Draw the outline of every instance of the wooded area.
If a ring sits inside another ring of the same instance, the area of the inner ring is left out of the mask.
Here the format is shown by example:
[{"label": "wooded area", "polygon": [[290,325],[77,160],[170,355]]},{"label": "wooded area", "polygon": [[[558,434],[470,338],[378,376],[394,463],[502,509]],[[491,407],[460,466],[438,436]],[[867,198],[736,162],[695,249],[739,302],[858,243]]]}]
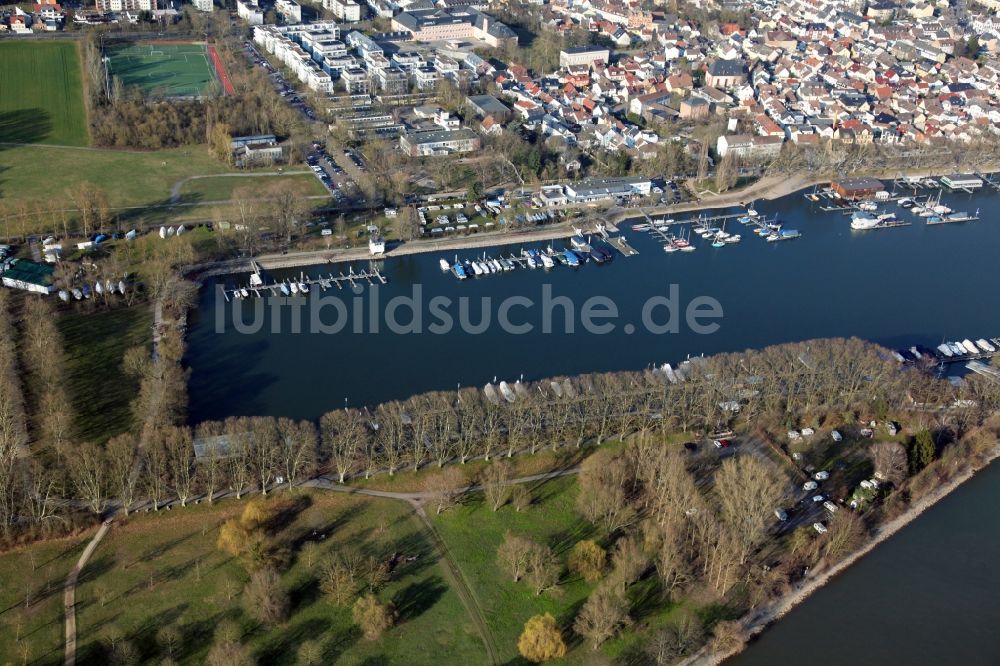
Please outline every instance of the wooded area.
[{"label": "wooded area", "polygon": [[[339,481],[457,463],[594,444],[638,434],[640,442],[680,431],[694,437],[736,426],[748,430],[885,418],[886,413],[915,408],[940,425],[965,431],[1000,408],[1000,386],[975,375],[958,388],[915,369],[903,369],[880,348],[856,339],[821,340],[692,360],[686,381],[671,384],[661,373],[651,371],[595,374],[527,384],[514,401],[490,400],[478,389],[432,392],[362,410],[341,408],[324,415],[318,424],[265,417],[243,417],[199,424],[194,430],[185,425],[186,371],[182,368],[184,307],[194,296],[191,284],[169,279],[157,289],[166,301],[157,356],[151,359],[146,349],[131,350],[122,362],[141,384],[134,403],[137,429],[109,442],[65,443],[66,425],[59,416],[58,351],[37,315],[25,318],[29,335],[17,344],[15,329],[5,323],[6,349],[18,349],[22,362],[44,388],[33,403],[30,429],[20,389],[18,357],[7,352],[4,361],[2,437],[2,527],[7,538],[32,530],[54,514],[83,508],[99,513],[113,501],[127,511],[145,500],[154,508],[229,491],[238,498],[255,491],[268,491],[280,476],[289,487],[319,472],[329,472]],[[32,352],[31,341],[46,345],[44,354]],[[628,518],[608,515],[610,528]],[[738,549],[748,553],[755,544],[743,540]],[[202,455],[195,457],[193,441],[202,444]],[[741,405],[738,413],[725,406],[734,401]]]}]

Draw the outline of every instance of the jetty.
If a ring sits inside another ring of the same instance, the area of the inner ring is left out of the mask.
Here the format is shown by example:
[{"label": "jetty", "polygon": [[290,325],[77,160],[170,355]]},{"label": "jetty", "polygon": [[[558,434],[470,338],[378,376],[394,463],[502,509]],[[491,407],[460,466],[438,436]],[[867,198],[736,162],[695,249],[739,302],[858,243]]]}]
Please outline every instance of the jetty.
[{"label": "jetty", "polygon": [[972,360],[966,363],[965,367],[969,370],[978,374],[989,377],[995,380],[1000,380],[1000,370],[992,366],[985,364],[978,360]]},{"label": "jetty", "polygon": [[629,245],[627,241],[621,236],[611,237],[605,239],[606,242],[627,257],[636,256],[640,253]]},{"label": "jetty", "polygon": [[346,286],[353,288],[379,284],[384,285],[388,283],[387,278],[376,266],[356,273],[351,266],[346,274],[342,271],[337,275],[329,273],[325,276],[307,276],[302,272],[298,278],[287,278],[279,282],[265,283],[259,266],[255,260],[250,263],[254,269],[248,285],[241,287],[223,288],[223,295],[227,302],[252,297],[306,295],[313,287],[324,291],[335,288],[341,290]]}]

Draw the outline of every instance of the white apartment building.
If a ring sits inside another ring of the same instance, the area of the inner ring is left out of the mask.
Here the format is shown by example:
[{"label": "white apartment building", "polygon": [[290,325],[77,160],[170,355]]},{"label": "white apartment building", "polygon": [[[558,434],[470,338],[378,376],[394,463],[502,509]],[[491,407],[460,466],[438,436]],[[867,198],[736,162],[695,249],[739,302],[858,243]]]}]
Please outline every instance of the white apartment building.
[{"label": "white apartment building", "polygon": [[335,15],[339,19],[345,22],[356,22],[361,20],[361,5],[353,0],[323,0],[323,6]]},{"label": "white apartment building", "polygon": [[294,0],[276,0],[275,5],[275,10],[282,18],[285,23],[292,24],[301,23],[301,6]]},{"label": "white apartment building", "polygon": [[250,25],[255,26],[263,25],[264,21],[264,17],[263,12],[260,8],[256,0],[237,0],[237,12],[238,16]]}]

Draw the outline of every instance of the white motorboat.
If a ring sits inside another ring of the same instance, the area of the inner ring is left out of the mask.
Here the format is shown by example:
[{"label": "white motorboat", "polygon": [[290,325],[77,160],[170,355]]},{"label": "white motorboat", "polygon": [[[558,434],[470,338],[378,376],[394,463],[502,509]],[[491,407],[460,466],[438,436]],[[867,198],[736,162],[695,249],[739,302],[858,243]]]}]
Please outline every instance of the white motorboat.
[{"label": "white motorboat", "polygon": [[448,261],[443,258],[439,260],[440,269],[444,272],[450,271],[451,265]]},{"label": "white motorboat", "polygon": [[943,343],[939,345],[938,344],[937,349],[944,357],[949,358],[953,357],[953,351],[947,343]]},{"label": "white motorboat", "polygon": [[996,348],[990,343],[986,340],[981,338],[975,341],[977,346],[984,352],[991,353],[995,352]]},{"label": "white motorboat", "polygon": [[858,211],[852,214],[850,227],[855,230],[864,230],[873,229],[879,226],[880,222],[879,218],[867,212],[862,211]]},{"label": "white motorboat", "polygon": [[540,256],[542,263],[543,267],[547,269],[552,268],[556,265],[554,261],[549,255],[543,253]]},{"label": "white motorboat", "polygon": [[514,391],[506,381],[501,381],[499,385],[499,389],[501,394],[506,401],[511,403],[515,401],[516,395]]},{"label": "white motorboat", "polygon": [[966,339],[961,342],[961,345],[971,354],[977,354],[981,352],[972,341],[968,339]]}]

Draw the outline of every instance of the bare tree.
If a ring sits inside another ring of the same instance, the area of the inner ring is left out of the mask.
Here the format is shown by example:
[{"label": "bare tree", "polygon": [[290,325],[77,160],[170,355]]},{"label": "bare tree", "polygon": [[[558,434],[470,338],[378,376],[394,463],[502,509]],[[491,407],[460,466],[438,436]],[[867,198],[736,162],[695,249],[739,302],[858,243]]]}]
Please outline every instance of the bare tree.
[{"label": "bare tree", "polygon": [[91,511],[98,514],[106,508],[108,491],[107,466],[103,450],[96,444],[89,442],[79,444],[72,455],[66,458],[69,474],[78,497],[86,501]]},{"label": "bare tree", "polygon": [[279,419],[277,425],[279,444],[279,456],[280,465],[285,481],[290,489],[303,477],[312,473],[315,468],[317,438],[314,426],[308,422],[295,422],[288,419]]},{"label": "bare tree", "polygon": [[739,547],[738,558],[741,564],[746,562],[751,552],[767,538],[767,529],[775,508],[781,504],[787,489],[787,481],[775,467],[755,456],[746,455],[726,459],[715,477],[715,493],[719,501],[720,511],[724,522],[734,533]]},{"label": "bare tree", "polygon": [[528,556],[526,579],[534,589],[536,596],[557,586],[561,575],[561,565],[558,559],[550,548],[543,544],[533,544]]},{"label": "bare tree", "polygon": [[364,635],[368,640],[376,640],[394,624],[394,614],[391,607],[381,604],[370,594],[358,599],[353,606],[352,615],[355,623],[361,628]]},{"label": "bare tree", "polygon": [[574,631],[589,640],[593,649],[597,649],[607,640],[611,638],[622,628],[631,622],[628,612],[628,604],[624,592],[620,587],[612,585],[600,585],[590,594],[576,618],[573,627]]},{"label": "bare tree", "polygon": [[511,576],[514,582],[519,582],[528,571],[530,554],[535,544],[530,539],[507,532],[504,541],[498,548],[497,558],[500,565],[506,569]]},{"label": "bare tree", "polygon": [[610,534],[634,522],[637,516],[627,496],[631,473],[625,461],[607,450],[597,452],[582,463],[579,477],[580,489],[576,503],[577,508],[588,521],[604,527]]},{"label": "bare tree", "polygon": [[832,561],[836,561],[859,547],[865,539],[866,532],[862,518],[855,513],[845,510],[840,510],[831,519],[828,531],[824,536],[825,542],[823,546],[823,551],[826,557]]},{"label": "bare tree", "polygon": [[897,442],[884,441],[875,443],[870,447],[869,452],[876,475],[898,487],[908,477],[909,465],[907,453],[903,445]]},{"label": "bare tree", "polygon": [[428,476],[424,485],[425,492],[429,494],[431,504],[435,507],[435,513],[439,514],[456,504],[466,489],[467,483],[461,471],[453,466],[438,473]]},{"label": "bare tree", "polygon": [[509,500],[511,489],[509,484],[511,475],[511,465],[504,461],[495,461],[484,469],[481,483],[487,503],[494,512],[500,509]]},{"label": "bare tree", "polygon": [[320,420],[321,438],[324,454],[330,461],[338,476],[338,482],[343,484],[351,473],[358,467],[362,441],[367,435],[361,416],[357,411],[345,409],[331,412],[323,415]]},{"label": "bare tree", "polygon": [[227,441],[226,462],[227,473],[230,483],[230,487],[235,494],[237,500],[241,499],[242,495],[248,491],[252,478],[250,438],[248,432],[249,426],[245,419],[230,418],[225,421],[225,433]]},{"label": "bare tree", "polygon": [[137,493],[142,475],[139,468],[140,460],[138,441],[132,433],[124,433],[110,439],[105,447],[111,491],[118,498],[125,516],[128,516],[137,499]]},{"label": "bare tree", "polygon": [[186,506],[194,491],[197,471],[190,429],[172,426],[164,429],[163,435],[169,473],[172,488],[182,507]]},{"label": "bare tree", "polygon": [[281,582],[280,577],[274,569],[269,567],[264,567],[254,572],[251,576],[244,591],[244,602],[248,612],[259,621],[267,625],[276,625],[285,621],[288,616],[290,604],[288,594]]}]

